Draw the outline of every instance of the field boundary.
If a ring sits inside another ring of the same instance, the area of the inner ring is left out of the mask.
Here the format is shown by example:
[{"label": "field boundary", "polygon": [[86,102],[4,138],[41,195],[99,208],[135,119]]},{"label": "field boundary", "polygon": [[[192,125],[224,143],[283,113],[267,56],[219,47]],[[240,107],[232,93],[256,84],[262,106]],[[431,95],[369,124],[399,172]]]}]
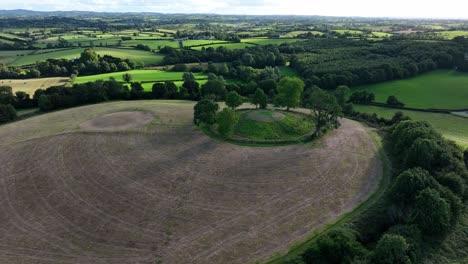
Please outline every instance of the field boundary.
[{"label": "field boundary", "polygon": [[277,256],[273,256],[268,260],[261,263],[268,264],[280,264],[289,259],[298,256],[306,250],[317,239],[334,228],[344,224],[349,223],[376,203],[383,197],[391,182],[392,170],[392,166],[384,147],[383,139],[377,132],[371,131],[368,127],[368,132],[378,149],[377,153],[382,162],[383,173],[377,188],[365,201],[352,210],[343,214],[334,222],[326,224],[321,228],[311,233],[309,237],[290,246],[289,250],[285,254]]},{"label": "field boundary", "polygon": [[434,113],[448,113],[462,111],[468,111],[468,108],[460,109],[444,109],[430,108],[426,109],[422,108],[415,108],[390,105],[384,103],[374,102],[370,102],[372,103],[364,104],[358,104],[361,105],[370,105],[375,106],[388,108],[405,110],[416,111]]}]

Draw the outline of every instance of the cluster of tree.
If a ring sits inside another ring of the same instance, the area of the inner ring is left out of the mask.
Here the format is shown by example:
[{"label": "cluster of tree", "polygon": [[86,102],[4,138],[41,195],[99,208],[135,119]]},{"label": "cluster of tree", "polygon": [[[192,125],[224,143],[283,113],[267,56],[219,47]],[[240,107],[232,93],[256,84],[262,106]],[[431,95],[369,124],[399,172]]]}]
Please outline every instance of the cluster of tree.
[{"label": "cluster of tree", "polygon": [[164,64],[194,63],[203,62],[228,62],[232,63],[234,67],[239,65],[250,66],[256,68],[263,68],[267,66],[281,66],[285,65],[285,58],[279,51],[277,45],[266,45],[251,47],[244,49],[228,49],[222,46],[215,48],[210,47],[205,49],[204,47],[201,51],[186,49],[177,49],[166,46],[159,51],[167,56],[164,59]]},{"label": "cluster of tree", "polygon": [[201,99],[194,107],[194,116],[193,121],[195,125],[200,126],[202,125],[210,127],[216,124],[218,133],[223,137],[227,137],[232,134],[234,128],[239,121],[239,117],[235,110],[231,108],[227,107],[222,110],[218,112],[219,108],[219,105],[213,101],[208,99]]},{"label": "cluster of tree", "polygon": [[391,128],[386,138],[390,152],[395,162],[396,177],[387,193],[373,210],[351,226],[347,228],[339,228],[332,230],[319,238],[301,255],[284,263],[409,263],[422,263],[426,252],[422,251],[422,247],[433,246],[440,242],[459,220],[463,205],[462,201],[467,197],[466,185],[468,177],[467,166],[463,163],[468,151],[463,152],[455,143],[446,141],[425,122],[404,121],[398,123]]},{"label": "cluster of tree", "polygon": [[397,97],[392,95],[388,97],[386,102],[389,106],[404,107],[405,104],[397,99]]},{"label": "cluster of tree", "polygon": [[19,107],[24,108],[24,105],[28,105],[32,104],[31,100],[29,99],[29,95],[23,92],[18,92],[14,95],[11,87],[7,86],[0,86],[0,124],[3,123],[15,120],[17,116],[16,109]]},{"label": "cluster of tree", "polygon": [[315,39],[305,42],[280,45],[280,52],[291,54],[291,66],[297,70],[305,80],[326,89],[334,89],[340,85],[360,85],[405,78],[436,69],[443,68],[455,68],[464,69],[468,64],[464,55],[465,47],[459,42],[453,41],[448,43],[432,42],[402,41],[396,40],[374,43],[363,40],[331,39]]},{"label": "cluster of tree", "polygon": [[350,97],[349,100],[351,103],[360,104],[367,104],[372,103],[375,99],[375,94],[365,91],[356,91],[358,92],[353,92]]},{"label": "cluster of tree", "polygon": [[353,119],[355,119],[359,121],[367,123],[369,125],[376,127],[382,127],[391,126],[405,120],[410,120],[412,119],[408,116],[404,115],[404,113],[399,111],[394,114],[392,118],[388,119],[386,118],[380,117],[375,113],[372,114],[364,113],[357,112],[353,110],[354,111],[348,112],[346,114],[347,116]]},{"label": "cluster of tree", "polygon": [[71,74],[80,75],[88,75],[121,71],[125,71],[137,68],[143,67],[142,63],[135,63],[130,60],[117,58],[108,55],[100,56],[91,49],[85,49],[81,54],[80,58],[72,60],[64,59],[48,59],[45,61],[38,62],[25,69],[18,67],[0,64],[0,78],[9,78],[13,79],[22,78],[33,78],[59,76],[70,76]]}]

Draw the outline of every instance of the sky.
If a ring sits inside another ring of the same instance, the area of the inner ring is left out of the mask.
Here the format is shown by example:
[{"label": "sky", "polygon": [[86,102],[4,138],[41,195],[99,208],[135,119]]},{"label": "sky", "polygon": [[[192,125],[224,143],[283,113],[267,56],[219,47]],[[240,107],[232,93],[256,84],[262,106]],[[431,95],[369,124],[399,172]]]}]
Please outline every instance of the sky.
[{"label": "sky", "polygon": [[34,0],[3,0],[0,9],[24,9],[42,11],[68,11],[73,10],[107,12],[138,12],[142,11],[164,13],[204,13],[227,14],[268,15],[308,15],[341,16],[382,17],[438,18],[468,18],[468,0],[384,0],[297,0],[125,0],[44,0],[40,1]]}]

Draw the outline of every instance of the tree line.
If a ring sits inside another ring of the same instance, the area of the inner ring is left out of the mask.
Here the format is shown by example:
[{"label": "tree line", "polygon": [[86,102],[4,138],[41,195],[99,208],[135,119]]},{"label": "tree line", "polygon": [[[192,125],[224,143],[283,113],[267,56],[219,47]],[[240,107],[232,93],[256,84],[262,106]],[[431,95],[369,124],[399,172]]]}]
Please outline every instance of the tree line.
[{"label": "tree line", "polygon": [[20,79],[46,77],[67,77],[72,75],[76,76],[81,75],[89,75],[130,70],[143,67],[144,65],[140,63],[136,63],[128,59],[122,59],[114,57],[108,55],[100,56],[93,50],[88,48],[81,53],[80,57],[72,60],[66,59],[48,59],[45,61],[41,61],[25,68],[0,64],[0,78],[9,79]]}]

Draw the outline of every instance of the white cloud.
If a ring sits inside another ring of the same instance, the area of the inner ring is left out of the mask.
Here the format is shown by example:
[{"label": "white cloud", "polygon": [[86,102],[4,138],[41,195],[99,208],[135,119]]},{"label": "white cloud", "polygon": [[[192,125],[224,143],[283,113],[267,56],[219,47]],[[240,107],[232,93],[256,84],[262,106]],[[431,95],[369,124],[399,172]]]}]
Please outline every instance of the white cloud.
[{"label": "white cloud", "polygon": [[41,1],[25,0],[20,1],[14,0],[2,0],[2,7],[8,9],[55,10],[111,11],[116,12],[138,11],[172,13],[207,13],[230,14],[257,14],[261,15],[270,14],[322,15],[339,16],[380,16],[403,17],[417,17],[440,18],[444,17],[461,18],[468,18],[467,8],[468,4],[467,0],[447,0],[443,1],[425,0],[395,0],[389,1],[367,0],[356,0],[352,1],[346,0],[259,0],[255,1],[249,0],[151,0],[129,0],[125,1],[119,0],[110,1],[104,0],[45,0]]}]

